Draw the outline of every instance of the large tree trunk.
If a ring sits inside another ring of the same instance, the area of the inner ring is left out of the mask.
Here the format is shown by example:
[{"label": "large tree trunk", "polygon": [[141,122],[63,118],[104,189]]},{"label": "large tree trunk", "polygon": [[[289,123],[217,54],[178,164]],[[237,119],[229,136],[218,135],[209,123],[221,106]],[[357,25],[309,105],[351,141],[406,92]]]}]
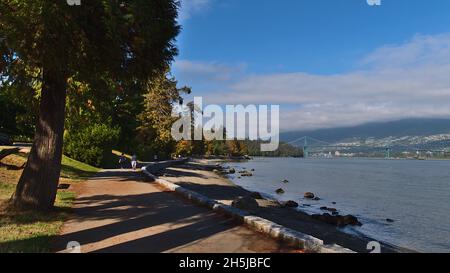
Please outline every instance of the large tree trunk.
[{"label": "large tree trunk", "polygon": [[61,166],[65,112],[65,106],[67,79],[62,75],[61,71],[49,71],[44,68],[43,75],[43,85],[40,103],[40,112],[34,140],[27,163],[17,186],[16,191],[11,200],[14,206],[22,208],[28,208],[40,210],[47,210],[53,208],[60,174]]}]

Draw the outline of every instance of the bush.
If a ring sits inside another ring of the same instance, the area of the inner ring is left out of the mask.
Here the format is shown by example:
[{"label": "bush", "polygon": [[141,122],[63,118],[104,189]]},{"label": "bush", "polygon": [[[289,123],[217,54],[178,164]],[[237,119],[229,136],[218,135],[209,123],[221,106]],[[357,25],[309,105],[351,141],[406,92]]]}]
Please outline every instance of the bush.
[{"label": "bush", "polygon": [[68,156],[76,160],[98,167],[102,166],[107,157],[111,152],[112,148],[117,144],[120,132],[120,128],[114,128],[104,124],[94,124],[77,131],[66,132],[64,136],[64,153]]}]

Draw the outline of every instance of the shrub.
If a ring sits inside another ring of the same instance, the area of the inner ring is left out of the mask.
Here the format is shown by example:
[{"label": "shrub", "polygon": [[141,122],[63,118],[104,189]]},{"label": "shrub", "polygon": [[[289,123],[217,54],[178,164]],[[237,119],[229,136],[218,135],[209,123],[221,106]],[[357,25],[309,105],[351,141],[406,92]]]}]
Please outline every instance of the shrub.
[{"label": "shrub", "polygon": [[76,160],[98,167],[102,166],[107,157],[111,152],[112,148],[117,144],[120,132],[120,128],[114,128],[104,124],[94,124],[77,131],[66,132],[64,136],[64,153],[68,156]]}]

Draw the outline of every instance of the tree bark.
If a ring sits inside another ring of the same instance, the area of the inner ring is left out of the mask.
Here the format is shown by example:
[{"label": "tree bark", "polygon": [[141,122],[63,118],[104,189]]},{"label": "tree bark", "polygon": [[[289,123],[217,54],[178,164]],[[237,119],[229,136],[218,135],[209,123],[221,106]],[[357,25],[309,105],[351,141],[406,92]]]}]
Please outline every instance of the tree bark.
[{"label": "tree bark", "polygon": [[11,199],[12,204],[16,207],[43,210],[48,210],[53,208],[58,185],[61,167],[65,112],[65,107],[67,80],[60,71],[52,71],[44,68],[43,75],[43,85],[40,103],[40,111],[36,129],[34,140],[26,166],[20,178],[15,192]]}]

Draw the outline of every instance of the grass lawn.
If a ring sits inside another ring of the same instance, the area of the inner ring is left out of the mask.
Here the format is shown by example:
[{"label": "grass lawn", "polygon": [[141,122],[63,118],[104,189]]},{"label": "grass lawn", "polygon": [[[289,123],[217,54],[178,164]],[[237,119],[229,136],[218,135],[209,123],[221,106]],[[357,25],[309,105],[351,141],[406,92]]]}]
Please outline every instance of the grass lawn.
[{"label": "grass lawn", "polygon": [[[54,211],[45,213],[30,211],[18,211],[7,208],[7,202],[15,190],[16,184],[21,174],[22,170],[15,169],[14,166],[21,166],[26,160],[26,154],[21,154],[17,155],[10,155],[2,160],[3,165],[0,168],[0,253],[9,252],[50,252],[50,241],[54,236],[58,235],[63,223],[67,218],[75,196],[70,190],[58,190]],[[95,174],[99,169],[93,167],[69,158],[64,157],[62,163],[62,167],[60,183],[69,184],[78,183]],[[11,168],[7,168],[6,165],[10,166]]]}]

